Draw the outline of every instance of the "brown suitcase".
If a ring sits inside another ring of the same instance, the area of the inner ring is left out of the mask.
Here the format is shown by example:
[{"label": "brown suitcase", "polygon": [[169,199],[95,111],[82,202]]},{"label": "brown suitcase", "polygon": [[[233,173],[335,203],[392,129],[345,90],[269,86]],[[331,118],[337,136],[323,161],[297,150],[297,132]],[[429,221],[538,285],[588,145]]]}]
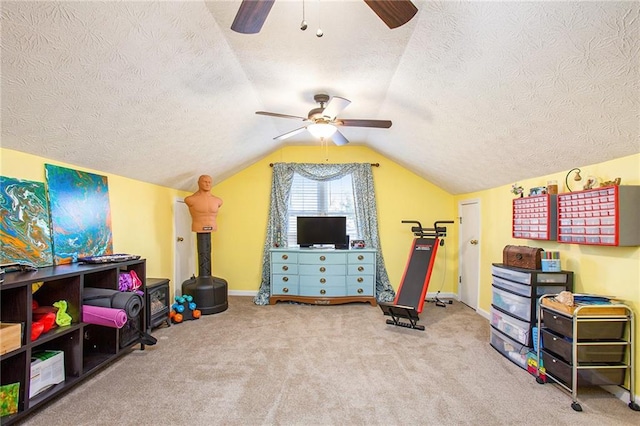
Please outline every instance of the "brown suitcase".
[{"label": "brown suitcase", "polygon": [[503,250],[503,264],[507,266],[520,267],[518,268],[537,270],[541,269],[541,256],[542,248],[524,246],[506,245]]}]

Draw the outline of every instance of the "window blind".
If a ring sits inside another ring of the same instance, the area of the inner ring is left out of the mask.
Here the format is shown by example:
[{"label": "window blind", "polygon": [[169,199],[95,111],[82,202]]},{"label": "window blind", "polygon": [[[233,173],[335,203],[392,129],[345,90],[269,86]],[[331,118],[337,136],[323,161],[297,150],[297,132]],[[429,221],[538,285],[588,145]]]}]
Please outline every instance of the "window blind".
[{"label": "window blind", "polygon": [[347,216],[347,232],[351,239],[357,238],[357,232],[355,214],[355,206],[351,174],[339,179],[328,181],[315,181],[294,173],[290,195],[289,204],[288,227],[288,243],[289,247],[297,245],[297,229],[296,216]]}]

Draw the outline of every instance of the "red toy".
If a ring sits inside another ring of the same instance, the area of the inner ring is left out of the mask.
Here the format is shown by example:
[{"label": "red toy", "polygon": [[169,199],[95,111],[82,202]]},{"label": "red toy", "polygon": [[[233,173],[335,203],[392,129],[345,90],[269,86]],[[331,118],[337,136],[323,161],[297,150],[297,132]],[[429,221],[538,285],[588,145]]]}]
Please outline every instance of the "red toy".
[{"label": "red toy", "polygon": [[32,316],[31,341],[35,341],[42,333],[46,333],[56,326],[56,316],[57,308],[50,306],[46,306],[40,307],[37,301],[33,299],[32,304]]}]

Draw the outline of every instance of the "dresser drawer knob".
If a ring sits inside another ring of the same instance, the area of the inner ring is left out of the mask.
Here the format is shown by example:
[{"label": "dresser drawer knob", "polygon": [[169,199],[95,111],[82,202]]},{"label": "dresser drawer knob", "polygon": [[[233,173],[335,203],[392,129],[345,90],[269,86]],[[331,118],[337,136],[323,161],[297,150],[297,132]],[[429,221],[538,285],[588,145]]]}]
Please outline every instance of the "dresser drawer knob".
[{"label": "dresser drawer knob", "polygon": [[364,256],[363,255],[359,255],[358,258],[358,260],[364,260]]},{"label": "dresser drawer knob", "polygon": [[324,267],[320,267],[319,270],[321,272],[326,272],[326,268]]},{"label": "dresser drawer knob", "polygon": [[364,271],[364,267],[360,266],[358,268],[359,273],[360,272]]},{"label": "dresser drawer knob", "polygon": [[358,277],[357,280],[357,282],[361,283],[365,280],[361,277]]},{"label": "dresser drawer knob", "polygon": [[321,261],[325,261],[326,259],[327,258],[323,255],[319,257],[320,262]]},{"label": "dresser drawer knob", "polygon": [[326,295],[326,290],[325,289],[321,289],[320,292],[320,294],[324,295],[325,293]]},{"label": "dresser drawer knob", "polygon": [[288,259],[288,255],[287,254],[283,254],[282,257],[283,260],[287,260]]},{"label": "dresser drawer knob", "polygon": [[358,288],[357,291],[360,295],[361,294],[365,291],[361,288]]},{"label": "dresser drawer knob", "polygon": [[320,283],[324,284],[326,283],[326,279],[325,278],[321,278],[320,281]]},{"label": "dresser drawer knob", "polygon": [[286,276],[281,279],[283,280],[281,281],[288,282],[288,276],[287,278]]},{"label": "dresser drawer knob", "polygon": [[285,264],[282,268],[283,271],[287,271],[288,270],[288,266],[286,265]]},{"label": "dresser drawer knob", "polygon": [[289,289],[286,287],[285,287],[282,289],[283,293],[288,293]]}]

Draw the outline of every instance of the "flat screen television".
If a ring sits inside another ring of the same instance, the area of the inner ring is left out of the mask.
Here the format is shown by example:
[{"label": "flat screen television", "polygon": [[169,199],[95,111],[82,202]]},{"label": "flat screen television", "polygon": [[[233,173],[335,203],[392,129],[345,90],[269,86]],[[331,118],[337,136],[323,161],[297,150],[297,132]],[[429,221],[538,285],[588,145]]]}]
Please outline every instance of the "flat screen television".
[{"label": "flat screen television", "polygon": [[315,245],[332,245],[340,247],[348,246],[346,226],[346,216],[297,216],[297,244],[301,247],[311,247]]}]

